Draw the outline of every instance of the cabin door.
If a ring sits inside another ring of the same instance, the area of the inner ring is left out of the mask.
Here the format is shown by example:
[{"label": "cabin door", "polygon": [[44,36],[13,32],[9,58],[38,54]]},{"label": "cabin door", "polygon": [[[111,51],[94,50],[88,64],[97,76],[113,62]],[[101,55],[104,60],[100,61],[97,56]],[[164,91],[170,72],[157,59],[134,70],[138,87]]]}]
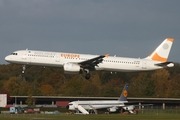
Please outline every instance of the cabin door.
[{"label": "cabin door", "polygon": [[22,52],[22,58],[23,60],[27,60],[27,54],[28,50],[26,48],[26,50]]},{"label": "cabin door", "polygon": [[60,62],[60,55],[58,54],[56,54],[55,59],[56,62]]}]

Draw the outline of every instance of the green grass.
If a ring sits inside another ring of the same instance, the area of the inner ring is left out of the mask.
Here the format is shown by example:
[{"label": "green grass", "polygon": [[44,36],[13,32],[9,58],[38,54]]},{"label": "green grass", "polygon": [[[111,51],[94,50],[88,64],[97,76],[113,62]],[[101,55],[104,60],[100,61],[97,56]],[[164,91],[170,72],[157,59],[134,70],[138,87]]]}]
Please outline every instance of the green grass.
[{"label": "green grass", "polygon": [[163,113],[155,113],[143,114],[141,113],[137,115],[127,114],[126,115],[122,114],[101,114],[83,115],[67,114],[64,113],[56,115],[38,114],[0,114],[0,120],[93,120],[91,119],[96,120],[121,120],[119,119],[124,120],[179,120],[180,118],[180,114],[175,114],[177,113],[172,114],[168,113],[169,114]]}]

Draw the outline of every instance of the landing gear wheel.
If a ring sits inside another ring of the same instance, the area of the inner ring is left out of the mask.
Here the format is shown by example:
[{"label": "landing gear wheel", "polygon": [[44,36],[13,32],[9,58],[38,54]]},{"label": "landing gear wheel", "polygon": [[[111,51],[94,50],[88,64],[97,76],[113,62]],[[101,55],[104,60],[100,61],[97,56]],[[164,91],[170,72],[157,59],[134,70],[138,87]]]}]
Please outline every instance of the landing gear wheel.
[{"label": "landing gear wheel", "polygon": [[88,72],[85,77],[88,81],[89,80],[91,76]]},{"label": "landing gear wheel", "polygon": [[22,73],[26,72],[25,71],[26,67],[24,64],[22,67]]}]

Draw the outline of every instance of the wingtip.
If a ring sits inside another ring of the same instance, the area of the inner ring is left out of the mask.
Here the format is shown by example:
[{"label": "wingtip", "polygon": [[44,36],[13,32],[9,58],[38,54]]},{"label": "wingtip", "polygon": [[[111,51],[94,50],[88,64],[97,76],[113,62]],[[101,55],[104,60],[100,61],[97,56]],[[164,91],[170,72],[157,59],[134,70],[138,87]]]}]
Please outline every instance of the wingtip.
[{"label": "wingtip", "polygon": [[110,54],[105,54],[105,57],[108,57],[109,55]]}]

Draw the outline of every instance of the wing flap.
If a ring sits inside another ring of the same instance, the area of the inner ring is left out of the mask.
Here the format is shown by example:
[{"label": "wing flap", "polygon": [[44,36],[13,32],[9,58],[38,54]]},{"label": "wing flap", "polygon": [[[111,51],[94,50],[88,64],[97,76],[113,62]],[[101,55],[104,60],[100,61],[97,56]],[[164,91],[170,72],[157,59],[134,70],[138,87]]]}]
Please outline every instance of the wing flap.
[{"label": "wing flap", "polygon": [[94,58],[84,61],[77,63],[81,65],[81,67],[87,69],[85,68],[92,70],[94,70],[96,65],[98,68],[98,64],[101,63],[102,63],[104,57],[107,57],[107,55],[101,55],[99,56]]}]

